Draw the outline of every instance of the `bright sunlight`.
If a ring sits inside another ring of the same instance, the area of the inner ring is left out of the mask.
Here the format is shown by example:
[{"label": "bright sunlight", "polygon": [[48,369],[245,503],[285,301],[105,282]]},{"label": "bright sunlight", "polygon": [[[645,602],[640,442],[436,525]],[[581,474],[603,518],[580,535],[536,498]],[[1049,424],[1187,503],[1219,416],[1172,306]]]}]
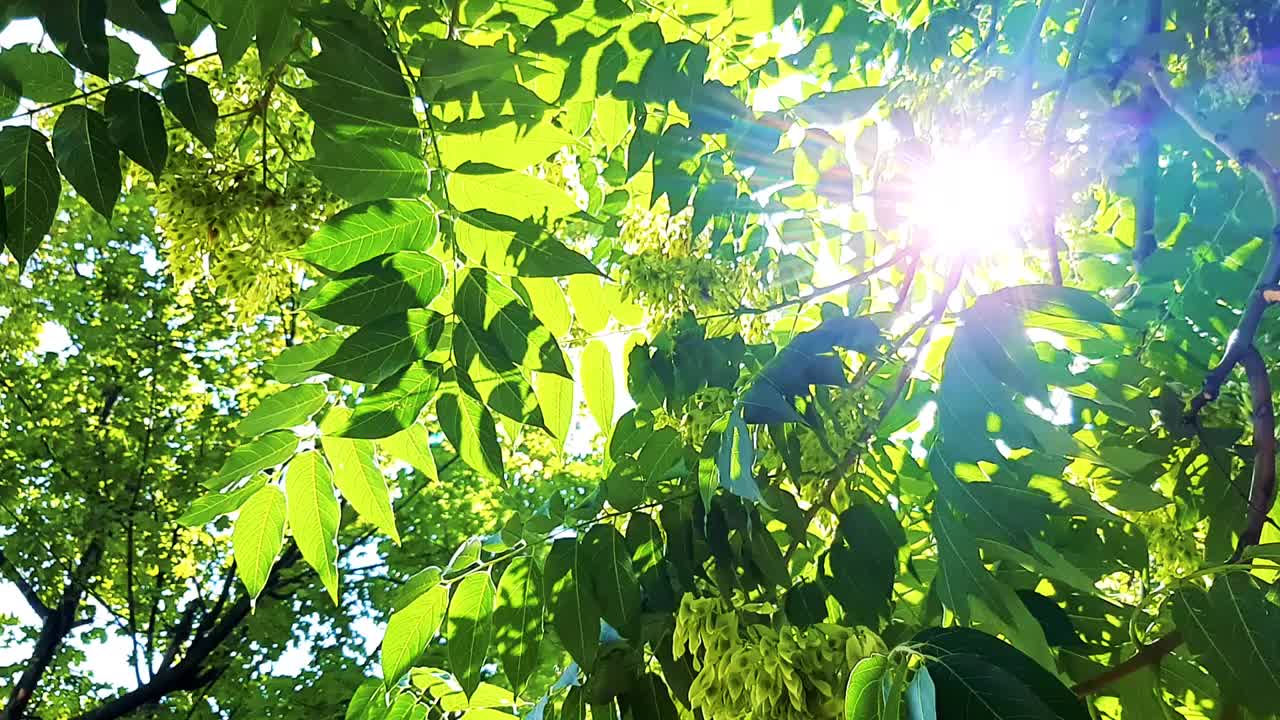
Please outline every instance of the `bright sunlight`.
[{"label": "bright sunlight", "polygon": [[920,228],[926,231],[936,249],[955,254],[980,255],[1011,246],[1030,217],[1032,204],[1032,181],[1024,169],[1007,150],[993,143],[956,144],[935,148],[933,159],[920,175],[910,199],[908,214]]}]

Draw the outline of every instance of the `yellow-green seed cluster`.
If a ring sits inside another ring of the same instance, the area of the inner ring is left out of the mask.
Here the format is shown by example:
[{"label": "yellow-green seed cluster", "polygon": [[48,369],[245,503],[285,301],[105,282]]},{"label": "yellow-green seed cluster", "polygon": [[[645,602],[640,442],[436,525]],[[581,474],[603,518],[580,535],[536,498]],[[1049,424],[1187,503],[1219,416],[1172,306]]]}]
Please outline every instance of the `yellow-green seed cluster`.
[{"label": "yellow-green seed cluster", "polygon": [[834,624],[818,624],[803,628],[788,625],[777,629],[763,624],[742,624],[736,612],[715,598],[699,599],[686,595],[678,612],[673,642],[675,657],[692,656],[698,672],[690,690],[690,704],[710,720],[826,720],[841,717],[848,674],[862,657],[887,651],[882,639],[865,626],[854,629]]}]

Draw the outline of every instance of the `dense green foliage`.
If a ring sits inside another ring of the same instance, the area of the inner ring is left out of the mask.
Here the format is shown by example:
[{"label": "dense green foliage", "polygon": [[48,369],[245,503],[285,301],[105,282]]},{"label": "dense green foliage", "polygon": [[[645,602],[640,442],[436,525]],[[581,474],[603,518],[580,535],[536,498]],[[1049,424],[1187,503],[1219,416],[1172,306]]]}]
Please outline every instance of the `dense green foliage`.
[{"label": "dense green foliage", "polygon": [[1267,357],[1278,336],[1265,311],[1280,298],[1279,11],[1251,1],[755,0],[289,0],[0,0],[0,23],[30,29],[31,41],[0,49],[0,230],[0,478],[0,589],[22,606],[0,608],[5,719],[147,717],[782,719],[1280,717],[1279,535],[1274,520],[1276,433]]}]

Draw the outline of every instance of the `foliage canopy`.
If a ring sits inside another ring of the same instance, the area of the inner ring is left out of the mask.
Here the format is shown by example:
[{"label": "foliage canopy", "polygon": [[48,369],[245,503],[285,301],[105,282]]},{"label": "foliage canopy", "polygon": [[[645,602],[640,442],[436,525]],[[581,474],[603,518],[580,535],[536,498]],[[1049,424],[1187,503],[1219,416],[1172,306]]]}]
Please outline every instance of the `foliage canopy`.
[{"label": "foliage canopy", "polygon": [[1265,310],[1280,298],[1279,10],[1249,1],[683,0],[177,0],[0,1],[0,22],[31,36],[0,51],[0,242],[6,250],[0,294],[0,576],[20,607],[3,609],[5,718],[203,717],[773,719],[1280,717],[1280,538],[1273,514],[1277,450],[1268,354],[1278,335]]}]

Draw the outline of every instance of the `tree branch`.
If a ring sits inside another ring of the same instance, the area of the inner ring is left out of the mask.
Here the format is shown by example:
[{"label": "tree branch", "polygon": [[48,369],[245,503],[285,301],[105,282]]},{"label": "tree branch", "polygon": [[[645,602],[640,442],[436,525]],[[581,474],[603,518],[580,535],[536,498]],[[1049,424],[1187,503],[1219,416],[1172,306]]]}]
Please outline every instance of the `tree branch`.
[{"label": "tree branch", "polygon": [[1143,668],[1157,664],[1166,656],[1174,651],[1184,641],[1181,631],[1175,631],[1154,642],[1144,646],[1130,658],[1100,674],[1075,685],[1072,689],[1077,696],[1086,696],[1094,694],[1113,683],[1126,677]]},{"label": "tree branch", "polygon": [[43,621],[47,620],[52,611],[41,599],[38,592],[22,574],[18,567],[8,560],[3,551],[0,549],[0,573],[15,585],[38,617]]},{"label": "tree branch", "polygon": [[1271,387],[1264,360],[1255,346],[1249,346],[1242,356],[1241,362],[1248,378],[1252,400],[1252,417],[1255,453],[1251,487],[1248,499],[1245,527],[1238,540],[1237,547],[1229,562],[1238,562],[1247,548],[1259,543],[1276,495],[1276,454],[1275,419]]}]

